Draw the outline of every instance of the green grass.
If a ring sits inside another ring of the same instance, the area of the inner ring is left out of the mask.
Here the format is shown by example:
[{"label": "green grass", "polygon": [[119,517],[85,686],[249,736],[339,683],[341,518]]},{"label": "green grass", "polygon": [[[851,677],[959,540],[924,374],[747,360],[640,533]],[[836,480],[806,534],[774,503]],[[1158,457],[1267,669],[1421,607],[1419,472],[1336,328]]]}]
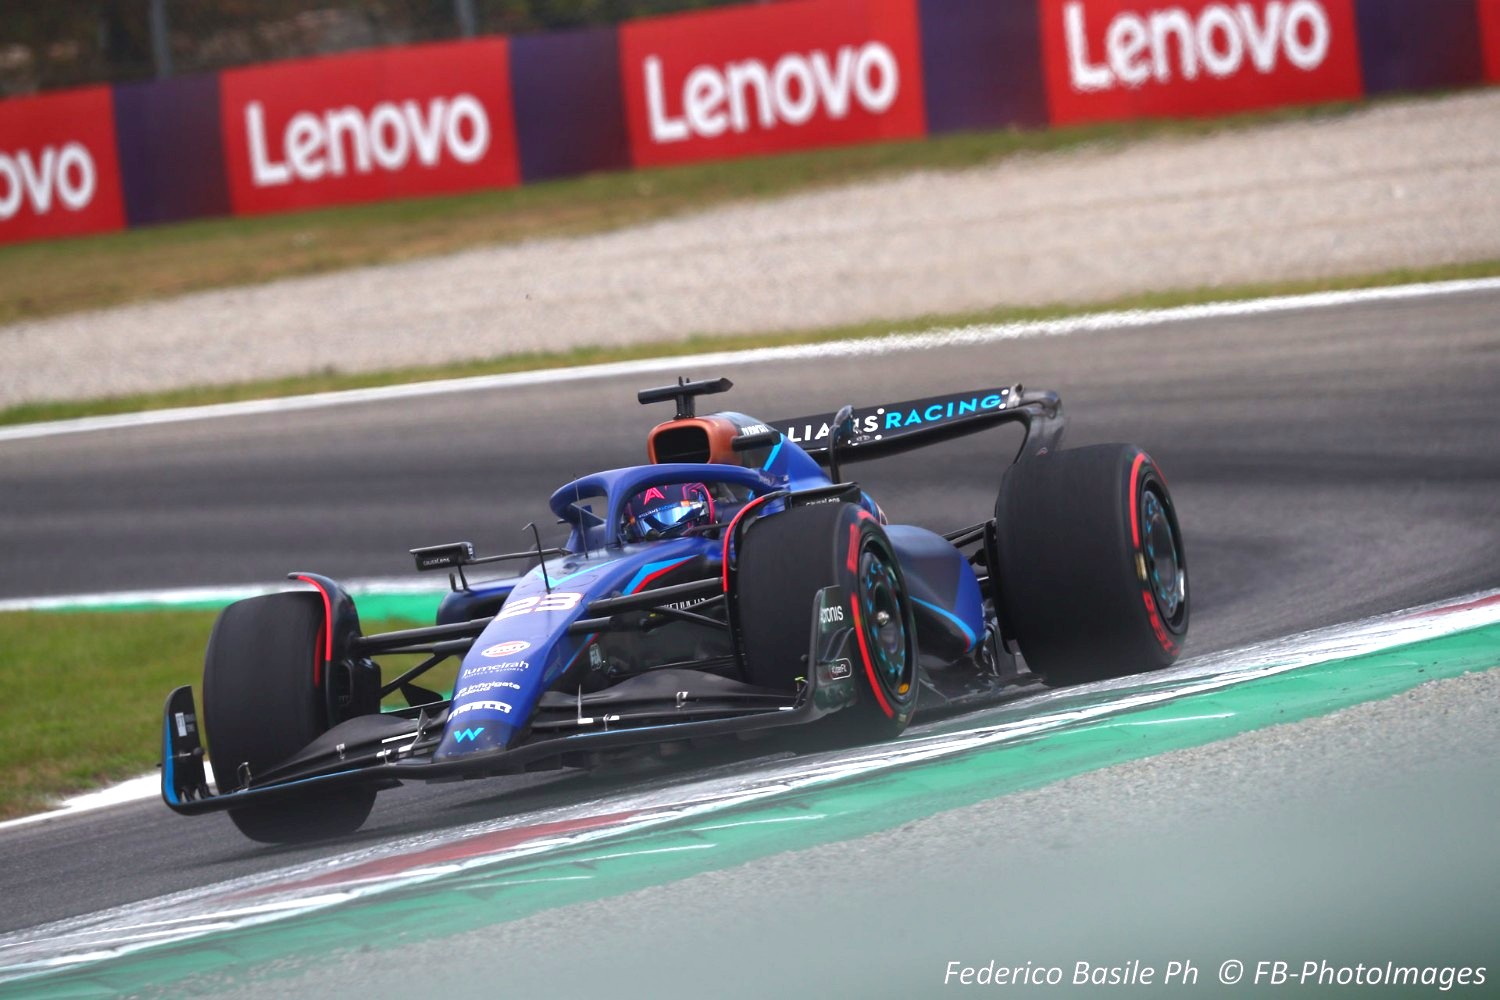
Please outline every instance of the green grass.
[{"label": "green grass", "polygon": [[[168,691],[182,684],[200,685],[204,647],[216,613],[211,611],[155,611],[147,612],[0,612],[0,674],[9,704],[6,739],[0,743],[0,819],[41,811],[65,796],[145,773],[158,764],[161,714]],[[368,632],[414,627],[413,621],[392,620],[367,623]],[[418,683],[440,687],[451,682],[452,667],[445,678],[425,678]]]},{"label": "green grass", "polygon": [[904,142],[880,143],[761,158],[578,177],[498,191],[340,207],[300,213],[200,220],[97,236],[0,247],[0,324],[187,293],[408,259],[540,237],[581,234],[634,225],[728,201],[765,197],[919,169],[961,169],[1014,155],[1175,135],[1195,135],[1289,119],[1298,120],[1344,114],[1357,104],[1329,104],[1207,120],[1137,122],[1050,130],[968,133]]},{"label": "green grass", "polygon": [[1387,286],[1408,283],[1500,276],[1500,260],[1395,270],[1359,276],[1148,293],[1085,306],[1005,307],[965,313],[925,315],[897,322],[879,321],[834,327],[737,336],[693,336],[683,340],[654,342],[616,348],[582,348],[560,353],[528,353],[450,365],[406,368],[370,373],[323,373],[274,380],[173,390],[164,392],[81,401],[65,401],[23,404],[0,410],[0,425],[7,425],[306,394],[483,375],[621,361],[705,351],[720,351],[874,337],[943,327],[1036,320],[1107,310],[1147,309],[1333,290]]}]

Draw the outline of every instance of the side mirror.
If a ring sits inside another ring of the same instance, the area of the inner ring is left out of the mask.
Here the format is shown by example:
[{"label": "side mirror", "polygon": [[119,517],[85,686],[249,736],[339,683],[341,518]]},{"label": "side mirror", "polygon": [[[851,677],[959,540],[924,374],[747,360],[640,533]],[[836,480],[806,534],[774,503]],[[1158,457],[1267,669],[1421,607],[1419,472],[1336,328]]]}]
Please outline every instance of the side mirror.
[{"label": "side mirror", "polygon": [[415,560],[416,568],[419,572],[439,569],[459,567],[475,561],[475,548],[471,542],[463,541],[408,550]]}]

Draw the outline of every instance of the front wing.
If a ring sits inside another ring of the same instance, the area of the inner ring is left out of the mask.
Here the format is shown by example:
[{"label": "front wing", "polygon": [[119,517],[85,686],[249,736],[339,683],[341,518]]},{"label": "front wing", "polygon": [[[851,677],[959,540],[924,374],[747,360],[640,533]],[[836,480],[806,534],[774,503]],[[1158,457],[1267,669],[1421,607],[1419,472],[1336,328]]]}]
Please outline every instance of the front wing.
[{"label": "front wing", "polygon": [[807,723],[845,707],[859,697],[852,662],[852,632],[820,623],[822,609],[840,601],[840,587],[820,592],[813,608],[809,662],[815,664],[795,694],[768,691],[712,674],[680,668],[651,671],[599,692],[574,698],[550,691],[533,717],[529,737],[515,746],[476,752],[441,762],[431,759],[443,733],[448,710],[363,715],[337,725],[263,776],[215,773],[216,792],[209,786],[192,687],[178,687],[166,701],[163,722],[162,797],[168,806],[181,814],[196,814],[300,797],[309,791],[357,785],[394,786],[410,780],[437,781],[475,778],[556,766],[576,757],[670,742],[721,737]]}]

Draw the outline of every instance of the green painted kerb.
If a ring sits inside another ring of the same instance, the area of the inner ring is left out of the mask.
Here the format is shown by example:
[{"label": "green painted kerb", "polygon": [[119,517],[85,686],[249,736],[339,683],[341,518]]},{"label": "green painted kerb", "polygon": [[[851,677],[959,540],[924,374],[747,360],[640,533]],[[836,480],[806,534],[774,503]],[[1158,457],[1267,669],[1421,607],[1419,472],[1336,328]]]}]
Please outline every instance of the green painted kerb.
[{"label": "green painted kerb", "polygon": [[211,972],[219,984],[277,959],[356,947],[395,947],[518,919],[546,909],[620,894],[790,850],[854,838],[935,814],[1119,763],[1224,739],[1251,730],[1321,715],[1359,703],[1393,696],[1427,681],[1500,667],[1499,624],[1358,657],[1304,668],[1007,744],[782,796],[767,805],[743,807],[553,853],[542,859],[503,863],[376,896],[367,901],[275,923],[161,948],[71,971],[0,986],[0,996],[43,997],[112,996]]}]

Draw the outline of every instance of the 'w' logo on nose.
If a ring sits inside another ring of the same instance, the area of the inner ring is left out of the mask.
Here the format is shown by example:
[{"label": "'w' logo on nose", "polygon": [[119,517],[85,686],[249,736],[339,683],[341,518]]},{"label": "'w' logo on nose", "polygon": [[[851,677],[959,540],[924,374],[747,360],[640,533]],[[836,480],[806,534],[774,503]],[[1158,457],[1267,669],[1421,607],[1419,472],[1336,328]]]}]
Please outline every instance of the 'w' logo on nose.
[{"label": "'w' logo on nose", "polygon": [[485,727],[478,727],[461,730],[456,733],[456,740],[460,742],[476,740],[478,736],[483,732]]}]

